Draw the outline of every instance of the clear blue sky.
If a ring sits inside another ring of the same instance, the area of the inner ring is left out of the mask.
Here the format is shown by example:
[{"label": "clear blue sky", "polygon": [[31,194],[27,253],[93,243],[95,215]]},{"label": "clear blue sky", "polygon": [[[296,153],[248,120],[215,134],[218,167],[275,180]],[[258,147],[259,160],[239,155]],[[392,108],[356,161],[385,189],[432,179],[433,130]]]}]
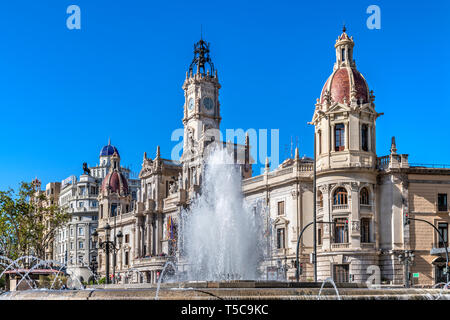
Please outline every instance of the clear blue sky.
[{"label": "clear blue sky", "polygon": [[[285,146],[290,144],[291,136],[299,138],[300,154],[312,155],[312,127],[306,124],[311,120],[315,103],[335,61],[334,44],[344,21],[355,42],[354,56],[358,67],[376,94],[376,111],[386,113],[377,120],[377,154],[388,154],[391,135],[397,136],[398,153],[410,153],[410,161],[420,163],[450,163],[450,141],[448,131],[450,52],[449,1],[210,1],[151,1],[55,0],[25,1],[3,1],[0,5],[0,102],[1,109],[0,142],[0,189],[17,188],[20,181],[39,177],[44,183],[61,180],[72,174],[80,175],[82,162],[96,165],[101,147],[106,144],[109,136],[120,152],[123,165],[130,165],[133,170],[139,171],[144,150],[153,158],[158,143],[163,157],[169,157],[175,142],[170,141],[171,131],[182,126],[184,96],[181,87],[191,60],[193,43],[199,40],[201,24],[204,38],[211,43],[212,57],[217,68],[222,86],[221,95],[222,128],[280,129],[280,160],[286,157]],[[81,9],[81,30],[67,30],[66,25],[66,7],[76,3]],[[371,3],[381,7],[381,30],[368,30],[366,9]]]}]

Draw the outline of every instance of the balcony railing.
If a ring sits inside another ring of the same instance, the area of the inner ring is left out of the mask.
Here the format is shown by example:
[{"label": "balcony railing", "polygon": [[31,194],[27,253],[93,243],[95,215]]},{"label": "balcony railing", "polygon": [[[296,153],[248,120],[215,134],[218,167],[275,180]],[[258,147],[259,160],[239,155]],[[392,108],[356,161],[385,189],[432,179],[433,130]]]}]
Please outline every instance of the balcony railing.
[{"label": "balcony railing", "polygon": [[361,243],[360,245],[362,249],[371,249],[375,248],[375,243]]},{"label": "balcony railing", "polygon": [[380,170],[386,170],[392,168],[407,168],[409,167],[408,156],[407,154],[390,154],[390,155],[379,157],[377,159],[377,168]]},{"label": "balcony railing", "polygon": [[[440,241],[438,242],[431,243],[431,247],[430,254],[441,254],[445,253],[445,246],[443,242]],[[450,254],[450,248],[448,245],[448,243],[446,243],[447,247],[447,252],[448,250]]]},{"label": "balcony railing", "polygon": [[342,210],[348,210],[348,204],[341,204],[339,205],[333,205],[332,207],[333,211]]},{"label": "balcony railing", "polygon": [[350,247],[350,243],[332,243],[331,246],[332,249],[346,249]]},{"label": "balcony railing", "polygon": [[360,209],[366,211],[371,211],[372,209],[372,205],[360,204]]}]

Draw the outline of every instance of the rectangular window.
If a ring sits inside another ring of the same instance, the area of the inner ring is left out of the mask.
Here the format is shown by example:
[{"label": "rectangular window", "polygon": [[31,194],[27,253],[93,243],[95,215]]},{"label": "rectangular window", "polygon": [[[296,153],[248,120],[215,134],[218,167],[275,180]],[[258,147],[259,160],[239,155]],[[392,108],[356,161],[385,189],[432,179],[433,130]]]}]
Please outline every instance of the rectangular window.
[{"label": "rectangular window", "polygon": [[447,198],[447,194],[438,194],[438,211],[444,212],[448,211]]},{"label": "rectangular window", "polygon": [[285,248],[285,230],[284,228],[280,228],[278,229],[277,230],[277,249],[281,249]]},{"label": "rectangular window", "polygon": [[318,154],[320,155],[322,152],[322,138],[321,131],[318,131]]},{"label": "rectangular window", "polygon": [[284,215],[285,211],[283,210],[285,209],[284,206],[285,202],[284,201],[280,201],[279,203],[278,201],[278,215]]},{"label": "rectangular window", "polygon": [[438,229],[443,238],[444,238],[444,242],[443,242],[441,237],[438,234],[439,240],[439,248],[449,247],[448,246],[448,223],[438,223]]},{"label": "rectangular window", "polygon": [[338,265],[338,264],[333,266],[333,278],[334,282],[339,283],[348,283],[349,281],[349,266],[348,264],[344,264]]},{"label": "rectangular window", "polygon": [[166,198],[169,194],[169,184],[167,180],[166,183],[165,188],[165,192],[166,196],[165,194]]},{"label": "rectangular window", "polygon": [[334,243],[348,243],[348,232],[347,219],[345,218],[337,218],[336,220],[335,218],[334,235]]},{"label": "rectangular window", "polygon": [[127,252],[129,251],[125,252],[125,263],[123,264],[128,265],[129,263],[129,252]]},{"label": "rectangular window", "polygon": [[79,227],[78,230],[78,234],[81,236],[85,235],[84,234],[84,228],[83,227]]},{"label": "rectangular window", "polygon": [[125,237],[125,243],[129,243],[129,234],[126,234]]},{"label": "rectangular window", "polygon": [[361,147],[363,151],[368,151],[368,126],[365,124],[364,123],[361,127]]},{"label": "rectangular window", "polygon": [[318,228],[317,233],[317,243],[318,245],[322,245],[322,229],[320,228]]},{"label": "rectangular window", "polygon": [[111,217],[113,217],[117,215],[117,204],[111,204]]},{"label": "rectangular window", "polygon": [[78,248],[80,249],[84,249],[84,242],[80,241],[79,244]]},{"label": "rectangular window", "polygon": [[361,229],[360,227],[361,235],[361,243],[370,243],[370,219],[368,218],[362,218],[361,221]]},{"label": "rectangular window", "polygon": [[345,128],[344,124],[337,124],[335,127],[335,151],[341,151],[345,149]]}]

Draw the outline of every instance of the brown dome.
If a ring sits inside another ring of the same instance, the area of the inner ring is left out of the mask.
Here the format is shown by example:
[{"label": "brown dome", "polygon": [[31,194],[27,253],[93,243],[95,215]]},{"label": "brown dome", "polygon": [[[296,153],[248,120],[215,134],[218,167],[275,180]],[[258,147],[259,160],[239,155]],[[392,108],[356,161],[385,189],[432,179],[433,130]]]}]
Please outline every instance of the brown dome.
[{"label": "brown dome", "polygon": [[364,78],[356,69],[348,67],[343,67],[338,69],[329,77],[324,86],[322,90],[320,101],[322,103],[325,98],[325,92],[329,92],[331,97],[334,102],[344,103],[344,97],[348,103],[351,99],[352,83],[356,92],[356,98],[358,102],[362,99],[363,103],[367,103],[369,100],[368,86]]},{"label": "brown dome", "polygon": [[128,193],[128,185],[127,180],[123,175],[123,174],[115,170],[113,171],[108,173],[108,174],[103,180],[102,185],[102,189],[103,191],[108,190],[113,193],[129,194]]}]

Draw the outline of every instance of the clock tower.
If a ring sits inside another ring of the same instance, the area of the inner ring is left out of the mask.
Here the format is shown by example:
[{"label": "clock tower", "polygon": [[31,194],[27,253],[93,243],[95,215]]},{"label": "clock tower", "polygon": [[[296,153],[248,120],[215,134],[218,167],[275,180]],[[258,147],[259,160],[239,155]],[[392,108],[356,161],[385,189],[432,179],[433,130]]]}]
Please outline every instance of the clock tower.
[{"label": "clock tower", "polygon": [[210,44],[201,39],[201,40],[194,45],[194,57],[186,74],[186,78],[182,87],[185,93],[183,125],[185,130],[184,135],[184,148],[189,147],[189,143],[193,141],[197,143],[201,140],[202,133],[210,129],[219,129],[221,119],[220,114],[220,104],[218,99],[220,86],[218,79],[217,70],[215,70],[214,65],[210,57]]},{"label": "clock tower", "polygon": [[186,78],[182,87],[184,91],[185,97],[183,122],[184,128],[184,133],[183,154],[180,161],[183,163],[184,187],[187,189],[199,185],[201,180],[201,163],[206,146],[212,141],[220,139],[219,132],[221,119],[220,114],[219,91],[221,87],[218,79],[218,75],[210,56],[210,44],[201,39],[194,46],[194,57],[186,74]]}]

